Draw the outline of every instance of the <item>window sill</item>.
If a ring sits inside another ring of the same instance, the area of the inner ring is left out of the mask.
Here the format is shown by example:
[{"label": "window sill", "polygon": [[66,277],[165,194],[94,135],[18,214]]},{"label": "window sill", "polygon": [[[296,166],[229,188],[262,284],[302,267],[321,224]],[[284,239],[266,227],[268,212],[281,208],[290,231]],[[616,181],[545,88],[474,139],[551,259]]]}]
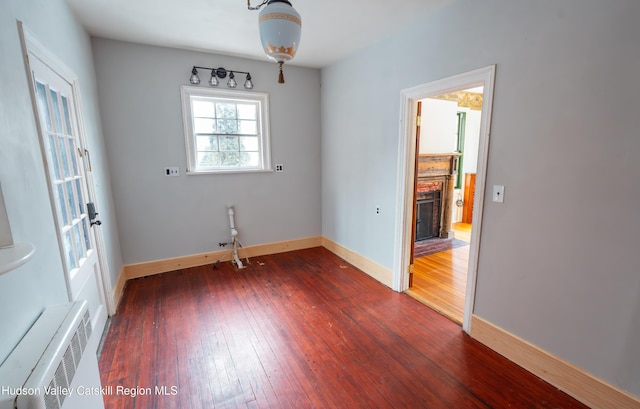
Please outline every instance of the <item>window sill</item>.
[{"label": "window sill", "polygon": [[260,169],[238,170],[222,170],[200,171],[193,171],[187,170],[186,173],[188,176],[199,175],[213,175],[236,174],[241,174],[264,173],[269,173],[274,172],[274,169],[270,168],[268,169]]}]

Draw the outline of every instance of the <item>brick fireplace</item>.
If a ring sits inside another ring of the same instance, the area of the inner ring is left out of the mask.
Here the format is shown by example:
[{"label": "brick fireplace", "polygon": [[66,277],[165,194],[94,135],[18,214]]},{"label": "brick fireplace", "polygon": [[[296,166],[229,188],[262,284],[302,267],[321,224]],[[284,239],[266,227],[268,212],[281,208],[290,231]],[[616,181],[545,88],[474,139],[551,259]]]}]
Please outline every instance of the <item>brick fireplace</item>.
[{"label": "brick fireplace", "polygon": [[420,154],[418,160],[416,191],[416,231],[415,240],[418,241],[434,237],[447,238],[453,238],[451,223],[452,217],[453,195],[455,179],[458,169],[458,159],[461,153],[447,153],[445,154]]}]

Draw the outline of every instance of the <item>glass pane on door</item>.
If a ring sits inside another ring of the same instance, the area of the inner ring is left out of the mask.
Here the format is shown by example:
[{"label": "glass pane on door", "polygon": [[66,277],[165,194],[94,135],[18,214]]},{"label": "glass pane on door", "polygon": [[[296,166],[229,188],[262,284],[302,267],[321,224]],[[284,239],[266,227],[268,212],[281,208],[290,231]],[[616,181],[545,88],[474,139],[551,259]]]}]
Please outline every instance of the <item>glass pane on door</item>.
[{"label": "glass pane on door", "polygon": [[36,94],[41,121],[47,128],[48,132],[46,152],[54,191],[54,198],[63,245],[65,264],[68,273],[77,268],[81,267],[82,263],[91,247],[85,204],[84,178],[73,128],[69,101],[68,97],[44,83],[36,81]]}]

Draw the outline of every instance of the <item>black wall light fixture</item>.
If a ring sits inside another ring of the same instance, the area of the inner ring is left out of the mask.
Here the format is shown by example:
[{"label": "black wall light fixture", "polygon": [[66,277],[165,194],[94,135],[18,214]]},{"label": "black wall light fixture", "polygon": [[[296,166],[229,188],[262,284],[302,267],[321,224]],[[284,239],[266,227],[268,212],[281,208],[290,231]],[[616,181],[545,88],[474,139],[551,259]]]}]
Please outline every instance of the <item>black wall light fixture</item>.
[{"label": "black wall light fixture", "polygon": [[246,74],[244,85],[244,89],[253,89],[253,84],[251,76],[249,72],[246,72],[234,70],[228,70],[221,67],[217,68],[213,68],[197,66],[193,66],[189,80],[190,84],[195,85],[200,84],[200,79],[198,75],[198,69],[211,71],[211,75],[208,84],[212,87],[217,87],[220,83],[219,79],[223,79],[229,76],[229,79],[227,83],[227,88],[237,88],[237,82],[235,78],[235,74]]}]

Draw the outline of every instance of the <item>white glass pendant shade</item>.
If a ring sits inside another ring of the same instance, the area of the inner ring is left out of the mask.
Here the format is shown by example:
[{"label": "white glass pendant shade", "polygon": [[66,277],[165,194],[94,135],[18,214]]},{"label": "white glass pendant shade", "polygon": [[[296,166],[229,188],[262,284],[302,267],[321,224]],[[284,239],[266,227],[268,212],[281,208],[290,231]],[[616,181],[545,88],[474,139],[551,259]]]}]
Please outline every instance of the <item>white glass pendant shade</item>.
[{"label": "white glass pendant shade", "polygon": [[[294,9],[289,1],[285,0],[270,0],[266,7],[259,13],[259,28],[261,40],[264,52],[272,60],[280,64],[281,70],[283,63],[292,59],[295,55],[300,43],[301,31],[301,18],[299,13]],[[285,82],[281,73],[281,82]]]}]

